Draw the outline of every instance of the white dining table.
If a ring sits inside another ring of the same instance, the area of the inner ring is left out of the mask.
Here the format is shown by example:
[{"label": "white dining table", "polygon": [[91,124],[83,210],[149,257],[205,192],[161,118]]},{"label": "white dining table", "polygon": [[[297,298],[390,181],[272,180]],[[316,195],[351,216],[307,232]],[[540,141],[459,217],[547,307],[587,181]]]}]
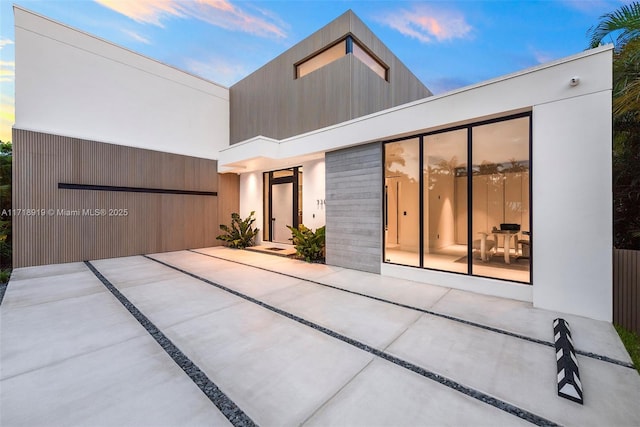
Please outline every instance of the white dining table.
[{"label": "white dining table", "polygon": [[517,245],[519,230],[499,230],[495,229],[491,231],[494,237],[495,244],[496,250],[498,247],[498,236],[503,236],[504,259],[506,264],[510,264],[510,248],[511,238],[513,235],[514,241],[514,246],[517,256]]}]

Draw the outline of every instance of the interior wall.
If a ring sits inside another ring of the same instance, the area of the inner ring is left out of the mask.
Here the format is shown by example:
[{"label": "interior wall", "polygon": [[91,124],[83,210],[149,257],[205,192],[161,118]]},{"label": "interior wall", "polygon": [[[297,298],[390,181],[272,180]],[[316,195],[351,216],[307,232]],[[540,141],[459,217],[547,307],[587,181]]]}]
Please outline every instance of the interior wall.
[{"label": "interior wall", "polygon": [[387,247],[395,247],[400,250],[414,252],[419,251],[419,187],[418,183],[404,176],[386,178],[387,194],[387,200],[388,228],[386,232],[387,241]]},{"label": "interior wall", "polygon": [[455,211],[455,219],[456,223],[455,240],[456,244],[467,245],[468,241],[468,221],[467,217],[468,209],[468,202],[467,177],[455,177],[455,198],[456,202]]},{"label": "interior wall", "polygon": [[455,219],[456,209],[456,202],[454,182],[454,178],[452,174],[436,174],[436,179],[432,181],[433,186],[428,192],[428,209],[424,209],[428,214],[428,246],[432,249],[440,249],[451,245],[455,243],[456,231],[456,223]]},{"label": "interior wall", "polygon": [[[529,174],[505,173],[503,179],[496,183],[492,182],[489,175],[477,176],[473,178],[473,196],[474,210],[473,223],[474,231],[490,232],[495,225],[498,229],[501,223],[512,223],[521,224],[521,231],[530,231],[529,216]],[[467,200],[467,177],[455,177],[456,197],[456,227],[455,240],[457,244],[466,244],[467,234],[466,206]]]},{"label": "interior wall", "polygon": [[398,215],[399,211],[399,202],[398,197],[399,191],[399,183],[398,178],[391,177],[385,179],[386,198],[385,202],[386,206],[385,243],[387,248],[398,247],[399,243],[399,236],[398,232],[399,228],[399,219]]},{"label": "interior wall", "polygon": [[397,213],[398,223],[398,239],[400,244],[399,249],[405,251],[415,252],[419,251],[419,220],[420,216],[419,199],[419,183],[405,176],[398,178],[399,188]]}]

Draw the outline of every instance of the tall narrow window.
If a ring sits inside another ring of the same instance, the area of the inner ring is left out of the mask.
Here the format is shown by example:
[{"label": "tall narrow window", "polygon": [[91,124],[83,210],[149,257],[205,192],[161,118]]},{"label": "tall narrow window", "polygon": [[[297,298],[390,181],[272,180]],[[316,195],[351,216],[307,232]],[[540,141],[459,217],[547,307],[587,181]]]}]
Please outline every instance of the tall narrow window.
[{"label": "tall narrow window", "polygon": [[472,189],[472,237],[484,243],[485,256],[475,257],[473,264],[473,274],[522,282],[529,282],[530,270],[528,254],[530,233],[529,212],[529,116],[472,127],[472,150],[473,156]]},{"label": "tall narrow window", "polygon": [[387,262],[405,265],[420,266],[420,235],[419,231],[420,223],[419,185],[420,181],[419,156],[419,137],[403,141],[390,143],[385,146],[385,213],[384,217],[385,225],[385,258]]},{"label": "tall narrow window", "polygon": [[424,136],[423,162],[424,212],[424,267],[441,270],[464,273],[468,272],[467,255],[467,152],[468,129],[462,129]]}]

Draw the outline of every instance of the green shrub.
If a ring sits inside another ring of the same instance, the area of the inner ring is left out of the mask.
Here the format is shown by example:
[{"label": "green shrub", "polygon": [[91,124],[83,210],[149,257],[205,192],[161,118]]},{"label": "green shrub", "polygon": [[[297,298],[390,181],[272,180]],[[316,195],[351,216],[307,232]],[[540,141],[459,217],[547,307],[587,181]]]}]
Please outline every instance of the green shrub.
[{"label": "green shrub", "polygon": [[302,224],[301,224],[296,228],[289,226],[286,226],[292,231],[292,240],[297,252],[297,256],[304,259],[308,262],[313,262],[324,261],[325,255],[325,226],[320,227],[314,232]]},{"label": "green shrub", "polygon": [[9,281],[11,273],[11,269],[3,269],[1,270],[0,271],[0,284],[5,284]]},{"label": "green shrub", "polygon": [[216,239],[227,242],[227,245],[232,248],[245,248],[255,245],[255,237],[257,236],[259,229],[253,229],[252,225],[255,221],[254,215],[256,211],[252,211],[246,219],[242,220],[238,213],[232,213],[232,218],[231,227],[223,224],[220,225],[220,229],[226,233],[216,237]]}]

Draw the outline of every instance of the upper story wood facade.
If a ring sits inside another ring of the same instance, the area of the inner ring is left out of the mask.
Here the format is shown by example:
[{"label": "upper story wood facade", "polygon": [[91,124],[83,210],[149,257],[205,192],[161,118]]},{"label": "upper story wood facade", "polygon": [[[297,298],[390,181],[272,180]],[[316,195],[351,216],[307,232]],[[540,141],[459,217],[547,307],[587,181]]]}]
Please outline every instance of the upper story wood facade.
[{"label": "upper story wood facade", "polygon": [[[366,26],[352,11],[348,11],[335,20],[299,43],[230,88],[230,143],[234,144],[260,135],[276,139],[282,139],[349,120],[433,95]],[[298,79],[295,66],[348,37],[387,67],[386,80],[353,54],[347,54]]]}]

